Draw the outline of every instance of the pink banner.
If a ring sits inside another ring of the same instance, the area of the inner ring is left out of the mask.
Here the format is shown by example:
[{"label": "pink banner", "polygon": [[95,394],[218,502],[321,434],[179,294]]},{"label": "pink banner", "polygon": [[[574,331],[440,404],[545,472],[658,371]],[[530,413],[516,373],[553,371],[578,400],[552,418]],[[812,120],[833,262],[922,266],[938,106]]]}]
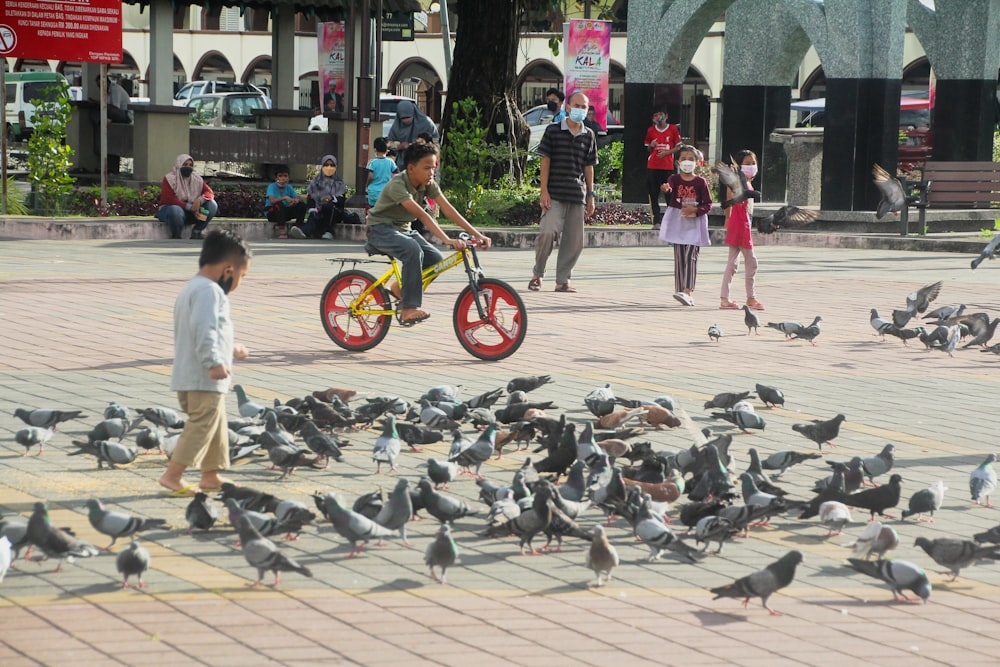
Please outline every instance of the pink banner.
[{"label": "pink banner", "polygon": [[320,89],[323,96],[322,107],[323,112],[332,111],[341,112],[345,111],[345,22],[325,22],[318,24],[318,37],[317,41],[319,50],[318,56]]},{"label": "pink banner", "polygon": [[595,120],[605,131],[607,122],[611,28],[611,21],[572,19],[569,23],[565,41],[566,64],[565,69],[565,92],[568,97],[572,92],[581,91],[588,96],[590,105],[595,108]]}]

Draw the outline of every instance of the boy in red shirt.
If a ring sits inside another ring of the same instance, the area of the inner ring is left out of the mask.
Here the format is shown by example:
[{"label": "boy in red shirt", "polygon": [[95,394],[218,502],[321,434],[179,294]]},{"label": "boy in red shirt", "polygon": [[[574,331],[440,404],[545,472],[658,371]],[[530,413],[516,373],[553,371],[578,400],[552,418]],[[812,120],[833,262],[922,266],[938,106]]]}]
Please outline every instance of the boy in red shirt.
[{"label": "boy in red shirt", "polygon": [[674,156],[681,144],[681,137],[677,126],[668,122],[668,114],[666,110],[656,110],[653,115],[653,124],[647,131],[644,143],[649,153],[647,161],[647,175],[648,191],[651,208],[653,228],[658,229],[661,221],[660,201],[661,187],[667,180],[674,170]]}]

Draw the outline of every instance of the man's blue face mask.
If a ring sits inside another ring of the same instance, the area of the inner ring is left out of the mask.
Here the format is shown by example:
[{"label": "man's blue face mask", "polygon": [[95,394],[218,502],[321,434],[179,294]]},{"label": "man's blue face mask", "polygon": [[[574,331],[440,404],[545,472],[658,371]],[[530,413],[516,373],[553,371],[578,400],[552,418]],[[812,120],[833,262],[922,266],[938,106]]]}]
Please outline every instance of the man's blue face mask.
[{"label": "man's blue face mask", "polygon": [[573,108],[569,112],[569,116],[572,121],[576,123],[581,123],[586,119],[587,109]]}]

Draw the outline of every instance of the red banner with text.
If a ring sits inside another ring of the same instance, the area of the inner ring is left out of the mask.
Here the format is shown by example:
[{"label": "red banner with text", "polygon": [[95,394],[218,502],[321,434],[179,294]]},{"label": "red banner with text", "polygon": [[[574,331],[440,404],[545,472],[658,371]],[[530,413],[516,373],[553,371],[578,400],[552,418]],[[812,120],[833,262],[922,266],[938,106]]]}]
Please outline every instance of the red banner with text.
[{"label": "red banner with text", "polygon": [[8,57],[81,62],[117,63],[122,62],[122,0],[3,0],[0,4],[0,57]]}]

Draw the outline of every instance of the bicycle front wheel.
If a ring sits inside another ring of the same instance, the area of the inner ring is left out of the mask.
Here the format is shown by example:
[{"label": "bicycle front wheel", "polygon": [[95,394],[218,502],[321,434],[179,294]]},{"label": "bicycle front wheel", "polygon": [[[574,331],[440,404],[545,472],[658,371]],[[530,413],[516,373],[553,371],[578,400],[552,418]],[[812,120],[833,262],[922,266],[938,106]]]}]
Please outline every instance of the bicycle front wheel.
[{"label": "bicycle front wheel", "polygon": [[[324,329],[333,342],[342,348],[351,351],[364,351],[376,347],[387,335],[391,322],[391,315],[360,314],[350,306],[376,281],[375,277],[365,271],[349,270],[340,273],[330,280],[323,292],[320,305],[320,313]],[[364,305],[366,310],[390,310],[389,295],[384,287],[380,286],[372,290]]]},{"label": "bicycle front wheel", "polygon": [[526,309],[520,295],[509,285],[499,279],[479,279],[479,296],[486,318],[480,316],[472,286],[466,286],[460,293],[456,302],[453,321],[456,335],[461,345],[472,355],[483,360],[500,360],[512,355],[520,346],[526,334],[527,320]]}]

